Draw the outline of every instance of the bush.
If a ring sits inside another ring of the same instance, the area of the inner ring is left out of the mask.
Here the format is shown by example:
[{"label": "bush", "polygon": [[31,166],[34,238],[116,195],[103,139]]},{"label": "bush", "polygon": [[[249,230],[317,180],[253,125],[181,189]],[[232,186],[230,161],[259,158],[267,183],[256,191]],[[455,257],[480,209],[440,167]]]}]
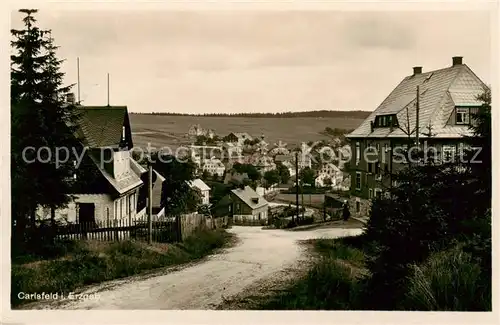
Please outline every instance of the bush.
[{"label": "bush", "polygon": [[362,251],[344,244],[338,239],[317,239],[313,241],[314,249],[322,256],[314,264],[307,274],[296,281],[294,285],[285,290],[283,294],[278,294],[260,305],[259,309],[298,310],[351,310],[358,307],[360,298],[364,295],[363,268],[365,256]]},{"label": "bush", "polygon": [[431,256],[422,266],[412,265],[412,271],[411,275],[408,279],[408,287],[405,299],[402,306],[407,310],[440,311],[491,311],[491,286],[485,286],[481,279],[485,276],[478,264],[474,262],[471,256],[460,249],[456,248],[450,251],[439,252]]},{"label": "bush", "polygon": [[284,293],[279,295],[264,303],[260,308],[268,310],[346,310],[350,309],[350,302],[351,296],[355,290],[356,284],[352,280],[352,272],[348,267],[341,264],[330,258],[325,258],[320,261],[309,271],[307,275],[298,280],[298,282]]},{"label": "bush", "polygon": [[40,237],[33,238],[33,240],[27,243],[12,248],[12,263],[19,264],[42,260],[55,259],[70,254],[81,252],[84,248],[79,241],[67,239],[51,239]]},{"label": "bush", "polygon": [[227,239],[226,232],[219,230],[213,231],[198,231],[189,237],[185,239],[182,245],[190,254],[194,258],[199,258],[205,255],[215,249],[223,246]]},{"label": "bush", "polygon": [[[365,258],[365,254],[360,250],[350,246],[342,243],[339,239],[317,239],[314,243],[315,250],[330,258],[335,258],[343,260],[349,261],[350,264],[360,267],[364,265]],[[350,236],[345,238],[351,238]]]},{"label": "bush", "polygon": [[310,225],[314,223],[314,217],[310,216],[312,217],[307,217],[301,218],[303,217],[298,218],[297,223],[297,225],[301,226],[302,225]]},{"label": "bush", "polygon": [[184,263],[200,258],[209,254],[215,249],[223,246],[229,238],[229,234],[220,229],[215,231],[200,231],[185,239],[183,243],[165,246],[166,250],[157,250],[136,241],[126,241],[113,243],[109,245],[103,244],[104,250],[100,246],[93,250],[85,245],[76,245],[79,249],[73,250],[71,255],[67,255],[65,259],[42,261],[36,264],[17,265],[13,263],[12,268],[11,304],[15,306],[25,302],[16,297],[19,292],[62,292],[67,293],[88,284],[134,275],[147,270]]},{"label": "bush", "polygon": [[[419,265],[428,259],[431,253],[448,249],[454,246],[457,241],[468,241],[474,233],[481,233],[471,225],[477,225],[484,217],[478,213],[479,210],[475,200],[482,195],[476,188],[476,184],[471,180],[471,175],[447,165],[425,165],[406,169],[395,176],[400,185],[392,189],[390,198],[376,199],[372,205],[371,214],[366,231],[366,239],[371,242],[372,249],[367,264],[372,274],[368,284],[368,291],[379,298],[369,300],[367,308],[389,310],[396,308],[405,294],[406,278],[413,272],[409,265],[414,264]],[[483,238],[488,238],[487,233]]]}]

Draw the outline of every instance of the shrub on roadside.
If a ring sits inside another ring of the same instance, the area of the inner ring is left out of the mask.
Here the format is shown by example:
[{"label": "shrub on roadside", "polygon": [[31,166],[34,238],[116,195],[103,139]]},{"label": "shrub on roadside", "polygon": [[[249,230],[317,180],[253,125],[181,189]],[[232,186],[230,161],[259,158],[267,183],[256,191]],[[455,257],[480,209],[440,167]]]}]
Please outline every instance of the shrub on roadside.
[{"label": "shrub on roadside", "polygon": [[459,247],[452,250],[440,252],[433,255],[421,266],[412,265],[412,272],[408,279],[406,298],[403,302],[403,308],[407,310],[446,311],[491,311],[491,287],[483,284],[482,279],[485,275],[480,266],[473,259],[470,254],[464,253]]},{"label": "shrub on roadside", "polygon": [[69,239],[58,239],[54,237],[53,229],[45,222],[41,222],[41,224],[34,229],[27,232],[28,240],[22,243],[12,243],[11,252],[11,258],[13,263],[26,263],[39,260],[54,259],[68,254],[77,252],[82,249],[82,245],[77,241]]},{"label": "shrub on roadside", "polygon": [[284,293],[265,303],[262,309],[271,310],[346,310],[350,309],[350,297],[355,287],[352,277],[352,271],[347,267],[330,258],[324,258],[316,264],[312,268],[307,275],[298,280],[293,287],[289,289]]},{"label": "shrub on roadside", "polygon": [[359,267],[363,266],[365,259],[364,253],[360,250],[341,243],[338,239],[317,239],[314,243],[315,250],[325,256],[326,256],[347,261],[351,264]]},{"label": "shrub on roadside", "polygon": [[357,308],[361,296],[363,292],[362,288],[364,276],[363,271],[364,257],[363,252],[357,249],[343,244],[337,239],[318,239],[313,241],[314,249],[322,256],[314,264],[307,274],[296,281],[294,285],[288,288],[282,293],[275,296],[265,301],[260,305],[259,309],[295,310],[299,309],[306,310],[351,310]]},{"label": "shrub on roadside", "polygon": [[202,257],[213,252],[217,248],[222,247],[229,238],[229,234],[222,230],[216,231],[200,231],[187,238],[183,243],[173,244],[163,244],[163,250],[147,246],[143,243],[134,241],[126,241],[113,243],[109,245],[101,245],[94,250],[80,243],[81,249],[61,259],[23,265],[17,264],[12,264],[11,304],[15,306],[25,302],[16,297],[19,292],[69,292],[86,285],[133,275],[156,268],[185,263]]},{"label": "shrub on roadside", "polygon": [[216,248],[222,247],[225,243],[228,237],[224,231],[218,230],[213,231],[198,231],[189,237],[185,239],[181,245],[194,258],[198,258],[204,256],[206,253],[211,251]]}]

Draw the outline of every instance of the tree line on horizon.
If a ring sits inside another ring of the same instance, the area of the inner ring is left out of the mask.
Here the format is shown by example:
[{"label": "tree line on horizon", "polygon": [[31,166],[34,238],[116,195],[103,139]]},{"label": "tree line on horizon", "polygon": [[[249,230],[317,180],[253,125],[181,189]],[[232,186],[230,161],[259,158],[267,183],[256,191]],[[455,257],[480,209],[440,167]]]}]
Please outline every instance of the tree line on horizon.
[{"label": "tree line on horizon", "polygon": [[214,113],[194,114],[163,112],[150,112],[146,113],[132,112],[129,114],[140,115],[149,115],[172,116],[186,116],[209,117],[226,117],[261,118],[298,118],[302,117],[317,118],[353,118],[364,119],[368,117],[371,112],[359,110],[353,111],[341,111],[319,110],[314,111],[292,112],[261,113]]}]

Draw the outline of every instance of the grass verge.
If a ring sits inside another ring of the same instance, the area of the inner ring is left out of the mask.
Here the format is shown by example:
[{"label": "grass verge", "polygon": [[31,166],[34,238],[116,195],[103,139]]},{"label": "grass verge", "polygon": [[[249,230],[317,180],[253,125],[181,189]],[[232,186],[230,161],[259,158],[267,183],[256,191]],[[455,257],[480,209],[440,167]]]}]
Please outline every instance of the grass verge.
[{"label": "grass verge", "polygon": [[308,241],[317,258],[310,270],[304,275],[298,278],[292,285],[278,293],[262,300],[255,305],[257,309],[272,310],[346,310],[352,309],[352,302],[356,300],[361,284],[360,280],[367,274],[364,264],[365,256],[362,250],[345,243],[338,239],[316,239]]},{"label": "grass verge", "polygon": [[72,249],[64,256],[57,259],[24,263],[13,262],[11,272],[11,308],[19,307],[24,303],[33,301],[22,300],[18,296],[19,292],[28,293],[69,293],[83,286],[109,280],[121,278],[146,272],[158,268],[183,264],[202,258],[212,253],[217,249],[227,246],[233,242],[233,236],[222,229],[212,231],[200,231],[185,239],[184,243],[170,244],[159,244],[147,245],[141,242],[131,241],[108,243],[91,241],[72,243]]},{"label": "grass verge", "polygon": [[[333,239],[318,239],[307,241],[317,258],[313,260],[312,267],[285,288],[274,294],[260,298],[253,302],[254,309],[275,310],[367,310],[372,309],[373,302],[384,298],[370,288],[371,275],[366,266],[374,251],[363,235]],[[458,245],[447,250],[434,253],[420,265],[411,265],[409,274],[402,283],[402,293],[391,310],[431,311],[491,311],[491,287],[480,265]]]}]

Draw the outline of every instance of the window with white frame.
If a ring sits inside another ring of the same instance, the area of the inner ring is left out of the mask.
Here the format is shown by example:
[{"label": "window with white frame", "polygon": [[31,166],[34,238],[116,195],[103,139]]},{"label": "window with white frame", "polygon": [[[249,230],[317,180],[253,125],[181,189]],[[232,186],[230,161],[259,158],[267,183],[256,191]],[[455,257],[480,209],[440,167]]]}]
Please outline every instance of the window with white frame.
[{"label": "window with white frame", "polygon": [[450,161],[452,160],[455,155],[456,149],[456,147],[452,145],[443,145],[442,150],[442,156],[443,160]]},{"label": "window with white frame", "polygon": [[458,145],[458,153],[462,159],[463,159],[467,158],[467,154],[470,152],[472,148],[471,148],[470,144],[464,143],[463,142]]},{"label": "window with white frame", "polygon": [[375,197],[378,199],[380,199],[382,195],[382,190],[380,188],[376,188],[375,190],[374,188]]},{"label": "window with white frame", "polygon": [[355,185],[357,190],[360,190],[361,188],[361,172],[356,172]]},{"label": "window with white frame", "polygon": [[356,158],[355,156],[356,161],[356,165],[359,165],[361,153],[360,148],[360,143],[358,142],[356,142]]},{"label": "window with white frame", "polygon": [[470,108],[462,107],[457,107],[456,110],[456,124],[461,125],[466,125],[470,123]]}]

